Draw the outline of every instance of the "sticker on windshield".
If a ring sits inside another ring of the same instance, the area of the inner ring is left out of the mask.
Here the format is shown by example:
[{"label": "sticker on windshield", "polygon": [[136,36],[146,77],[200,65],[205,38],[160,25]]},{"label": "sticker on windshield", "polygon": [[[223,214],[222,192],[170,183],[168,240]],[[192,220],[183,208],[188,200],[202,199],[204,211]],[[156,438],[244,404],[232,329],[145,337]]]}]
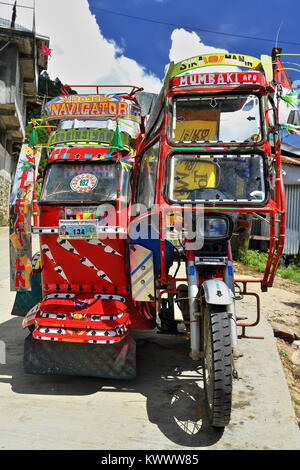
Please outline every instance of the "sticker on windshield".
[{"label": "sticker on windshield", "polygon": [[96,176],[92,174],[88,173],[83,173],[74,177],[71,181],[70,186],[73,191],[80,192],[88,192],[93,190],[96,186],[98,182],[98,180]]}]

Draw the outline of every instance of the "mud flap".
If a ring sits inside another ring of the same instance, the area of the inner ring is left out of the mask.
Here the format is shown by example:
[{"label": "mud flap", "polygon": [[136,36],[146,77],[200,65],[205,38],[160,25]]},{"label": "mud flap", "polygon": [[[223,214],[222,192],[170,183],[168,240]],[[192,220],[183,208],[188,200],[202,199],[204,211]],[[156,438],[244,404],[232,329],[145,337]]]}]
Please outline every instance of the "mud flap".
[{"label": "mud flap", "polygon": [[31,334],[25,338],[24,349],[24,371],[26,374],[43,375],[60,375],[87,376],[114,379],[134,379],[136,376],[136,344],[133,338],[129,334],[122,340],[113,344],[96,344],[78,343],[35,340]]},{"label": "mud flap", "polygon": [[15,301],[12,310],[11,315],[14,315],[23,317],[27,314],[29,310],[42,300],[41,277],[41,273],[33,271],[32,280],[32,291],[20,291],[16,293]]}]

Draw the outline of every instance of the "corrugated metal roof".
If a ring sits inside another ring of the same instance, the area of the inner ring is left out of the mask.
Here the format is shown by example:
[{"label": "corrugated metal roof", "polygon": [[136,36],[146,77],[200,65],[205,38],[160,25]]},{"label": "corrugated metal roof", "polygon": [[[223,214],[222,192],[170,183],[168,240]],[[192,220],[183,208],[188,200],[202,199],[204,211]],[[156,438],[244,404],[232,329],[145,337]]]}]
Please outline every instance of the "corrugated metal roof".
[{"label": "corrugated metal roof", "polygon": [[281,154],[282,152],[281,161],[284,163],[292,165],[300,165],[300,148],[293,145],[282,142],[281,147]]},{"label": "corrugated metal roof", "polygon": [[[4,18],[0,18],[0,26],[9,29],[11,29],[11,18],[10,20]],[[31,31],[30,29],[26,28],[21,25],[15,23],[14,28],[12,28],[20,31]]]},{"label": "corrugated metal roof", "polygon": [[300,220],[299,216],[300,212],[300,185],[289,184],[285,185],[286,205],[286,213],[287,217],[286,226],[286,235],[284,249],[284,254],[289,255],[294,255],[298,254],[300,243]]},{"label": "corrugated metal roof", "polygon": [[286,152],[293,154],[292,155],[296,157],[299,156],[300,158],[300,147],[295,146],[290,144],[288,144],[284,142],[281,143],[281,148],[284,154]]},{"label": "corrugated metal roof", "polygon": [[[286,175],[285,181],[286,213],[287,217],[286,226],[286,235],[283,253],[286,255],[298,255],[300,244],[300,184],[296,184],[294,180],[290,182]],[[295,146],[283,143],[282,146],[282,155],[281,159],[283,164],[288,165],[300,165],[300,148]],[[255,220],[252,225],[252,235],[269,236],[268,229],[268,224]],[[289,168],[289,172],[295,174],[296,178],[300,170],[298,168]]]},{"label": "corrugated metal roof", "polygon": [[293,158],[285,156],[281,156],[281,159],[282,163],[294,165],[300,165],[300,157],[299,159],[295,158]]}]

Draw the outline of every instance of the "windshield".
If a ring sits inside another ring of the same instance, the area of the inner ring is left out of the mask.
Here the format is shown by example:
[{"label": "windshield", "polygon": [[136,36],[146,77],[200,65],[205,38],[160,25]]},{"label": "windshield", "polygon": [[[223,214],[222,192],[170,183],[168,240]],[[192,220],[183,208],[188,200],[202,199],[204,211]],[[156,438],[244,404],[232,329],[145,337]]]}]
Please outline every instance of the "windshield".
[{"label": "windshield", "polygon": [[[82,129],[105,129],[113,131],[116,129],[116,119],[112,119],[107,117],[103,117],[96,119],[86,119],[82,118],[64,119],[59,121],[57,129],[59,130]],[[118,119],[119,131],[128,133],[131,137],[135,138],[139,132],[140,126],[138,121],[133,120],[128,117],[123,117]]]},{"label": "windshield", "polygon": [[176,142],[196,143],[201,142],[220,142],[224,143],[237,142],[249,143],[258,142],[262,140],[259,98],[253,94],[249,95],[192,97],[178,98],[174,100],[173,109],[173,115],[171,129],[171,139]]},{"label": "windshield", "polygon": [[[76,162],[70,163],[53,163],[47,169],[42,191],[41,196],[41,202],[82,202],[86,203],[109,202],[116,200],[117,190],[117,167],[115,162],[80,163]],[[128,185],[131,172],[121,169],[121,191],[125,200],[128,193]]]},{"label": "windshield", "polygon": [[262,203],[265,199],[264,168],[262,155],[217,155],[187,155],[181,154],[172,156],[169,161],[169,175],[170,175],[168,196],[171,201],[178,202],[207,201],[216,203],[221,202]]}]

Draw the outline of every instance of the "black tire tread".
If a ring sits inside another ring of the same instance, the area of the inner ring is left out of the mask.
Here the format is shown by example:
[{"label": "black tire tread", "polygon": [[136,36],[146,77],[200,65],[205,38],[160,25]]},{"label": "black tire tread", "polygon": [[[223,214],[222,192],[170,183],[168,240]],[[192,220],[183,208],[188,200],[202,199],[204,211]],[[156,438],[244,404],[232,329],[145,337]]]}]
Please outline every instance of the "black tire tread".
[{"label": "black tire tread", "polygon": [[[209,416],[212,426],[217,427],[224,427],[229,424],[231,412],[232,394],[232,355],[230,339],[230,326],[227,312],[220,307],[207,305],[207,309],[205,313],[210,316],[209,321],[211,336],[213,366],[212,405],[209,411]],[[208,393],[206,385],[205,374],[204,370],[204,378],[206,393]],[[216,311],[217,307],[219,311]]]}]

